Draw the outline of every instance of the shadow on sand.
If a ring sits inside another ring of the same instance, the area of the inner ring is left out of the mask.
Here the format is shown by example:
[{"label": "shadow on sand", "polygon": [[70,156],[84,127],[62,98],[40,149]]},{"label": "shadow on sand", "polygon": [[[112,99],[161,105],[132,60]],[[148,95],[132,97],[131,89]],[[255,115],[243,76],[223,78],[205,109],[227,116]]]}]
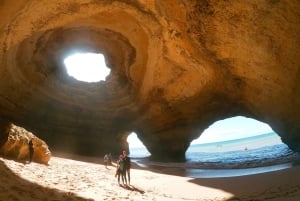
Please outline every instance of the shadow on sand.
[{"label": "shadow on sand", "polygon": [[[187,181],[200,186],[222,190],[233,195],[231,197],[226,199],[226,201],[250,201],[257,200],[255,201],[272,200],[286,200],[287,197],[291,200],[299,200],[300,194],[300,179],[299,175],[300,167],[300,161],[297,160],[293,162],[289,168],[282,169],[266,172],[241,176],[233,176],[227,178],[225,174],[224,177],[206,178],[196,178],[192,177]],[[154,166],[149,165],[144,167],[141,167],[134,163],[133,168],[140,169],[157,173],[176,176],[187,177],[185,168],[178,168]]]},{"label": "shadow on sand", "polygon": [[300,177],[296,176],[299,174],[300,166],[294,166],[294,167],[287,169],[251,175],[243,176],[230,177],[218,178],[197,178],[189,180],[189,182],[202,186],[204,186],[222,190],[233,194],[232,198],[228,199],[228,201],[249,201],[258,200],[256,201],[265,200],[285,200],[289,197],[289,200],[298,200],[297,197],[299,198],[300,194]]},{"label": "shadow on sand", "polygon": [[132,185],[122,184],[120,184],[121,187],[127,190],[139,192],[140,194],[144,194],[146,192]]},{"label": "shadow on sand", "polygon": [[83,198],[78,196],[73,193],[60,191],[56,189],[53,189],[41,186],[31,182],[23,179],[10,170],[4,163],[3,161],[0,161],[0,177],[1,175],[0,184],[0,200],[7,200],[37,201],[44,200],[46,196],[50,200],[57,200],[80,201],[88,201],[88,200],[92,201],[92,199]]}]

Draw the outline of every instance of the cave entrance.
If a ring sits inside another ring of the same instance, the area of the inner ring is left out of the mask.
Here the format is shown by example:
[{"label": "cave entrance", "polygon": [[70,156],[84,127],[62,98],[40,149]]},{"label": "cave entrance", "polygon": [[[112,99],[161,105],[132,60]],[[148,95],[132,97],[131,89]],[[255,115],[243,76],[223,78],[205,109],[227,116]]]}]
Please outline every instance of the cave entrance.
[{"label": "cave entrance", "polygon": [[129,147],[130,157],[135,158],[142,158],[150,156],[150,154],[149,152],[143,143],[141,142],[136,133],[132,132],[132,133],[128,135],[127,140]]},{"label": "cave entrance", "polygon": [[261,135],[271,133],[278,136],[272,129],[268,124],[261,122],[251,118],[247,118],[242,116],[238,116],[236,117],[228,118],[223,120],[217,121],[207,128],[201,135],[198,139],[194,140],[191,144],[203,144],[223,142],[234,140],[243,139],[247,138]]},{"label": "cave entrance", "polygon": [[198,164],[203,168],[244,168],[268,166],[275,164],[282,164],[288,161],[293,161],[293,157],[298,157],[290,150],[287,145],[283,144],[278,134],[273,131],[269,125],[259,121],[241,116],[230,118],[216,122],[204,131],[200,137],[192,142],[186,153],[187,162],[188,161]]},{"label": "cave entrance", "polygon": [[87,53],[77,53],[69,56],[64,59],[64,62],[68,75],[75,78],[77,80],[85,82],[100,82],[101,80],[105,81],[106,77],[110,74],[110,70],[106,65],[104,55],[95,53],[85,52]]}]

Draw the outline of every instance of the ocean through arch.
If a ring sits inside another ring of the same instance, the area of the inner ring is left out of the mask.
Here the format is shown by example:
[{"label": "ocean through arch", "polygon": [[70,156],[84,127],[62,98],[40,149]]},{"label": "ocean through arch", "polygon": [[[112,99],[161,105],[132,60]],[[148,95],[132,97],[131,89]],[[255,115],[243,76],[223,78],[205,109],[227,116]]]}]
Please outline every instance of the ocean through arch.
[{"label": "ocean through arch", "polygon": [[277,133],[274,132],[269,125],[259,121],[241,116],[221,120],[216,122],[204,131],[200,137],[192,141],[186,152],[186,162],[169,163],[147,160],[150,154],[142,142],[138,139],[137,134],[133,132],[126,138],[129,145],[130,155],[139,166],[147,167],[148,165],[162,167],[166,173],[169,169],[171,174],[176,170],[184,175],[199,178],[225,177],[247,175],[279,170],[291,167],[294,161],[300,160],[300,154],[293,151],[285,144],[281,140]]},{"label": "ocean through arch", "polygon": [[295,160],[295,158],[299,158],[299,154],[292,151],[288,146],[283,143],[277,133],[274,132],[269,125],[259,121],[241,116],[237,116],[216,122],[204,131],[199,138],[194,140],[186,151],[186,159],[198,168],[219,169],[237,169],[262,167],[290,162]]},{"label": "ocean through arch", "polygon": [[135,158],[142,158],[147,157],[151,155],[145,146],[140,140],[135,132],[133,132],[128,135],[127,140],[129,147],[129,156]]},{"label": "ocean through arch", "polygon": [[[263,122],[258,121],[254,119],[241,116],[234,117],[221,120],[217,121],[210,126],[202,133],[200,137],[191,142],[191,145],[212,145],[216,144],[217,145],[214,149],[213,147],[208,151],[213,151],[217,152],[237,150],[252,148],[257,148],[277,144],[281,144],[282,142],[279,136],[272,129],[269,125]],[[246,143],[238,143],[244,141],[245,142],[252,139],[257,139],[259,143],[253,144],[249,144],[249,148]],[[269,141],[262,141],[258,139],[269,136]],[[231,146],[222,146],[231,142],[236,144],[231,144]]]}]

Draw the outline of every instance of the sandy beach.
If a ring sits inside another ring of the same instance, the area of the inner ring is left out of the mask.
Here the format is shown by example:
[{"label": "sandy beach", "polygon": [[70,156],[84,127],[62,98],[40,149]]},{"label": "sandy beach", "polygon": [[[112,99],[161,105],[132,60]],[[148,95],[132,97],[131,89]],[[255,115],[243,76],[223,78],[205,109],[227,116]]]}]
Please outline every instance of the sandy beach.
[{"label": "sandy beach", "polygon": [[91,159],[83,161],[69,159],[57,157],[52,157],[48,165],[43,165],[36,163],[27,164],[18,162],[11,160],[0,158],[0,172],[1,176],[0,185],[0,201],[33,201],[37,200],[48,201],[70,201],[74,200],[79,201],[93,200],[97,201],[106,200],[134,200],[155,201],[188,200],[192,201],[196,200],[201,201],[258,201],[262,200],[281,201],[300,201],[300,166],[295,166],[282,170],[253,175],[232,177],[216,178],[196,178],[180,176],[176,176],[176,170],[173,175],[163,173],[163,172],[157,169],[142,168],[134,166],[131,171],[132,178],[131,185],[123,186],[119,186],[117,180],[114,176],[115,168],[112,166],[105,167],[100,159]]}]

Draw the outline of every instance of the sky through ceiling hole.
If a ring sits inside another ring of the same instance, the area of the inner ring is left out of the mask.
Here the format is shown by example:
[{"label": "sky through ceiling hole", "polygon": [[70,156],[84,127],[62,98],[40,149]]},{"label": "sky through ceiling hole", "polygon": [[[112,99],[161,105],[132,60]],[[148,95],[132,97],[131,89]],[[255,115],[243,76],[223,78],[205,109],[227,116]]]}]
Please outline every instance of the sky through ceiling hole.
[{"label": "sky through ceiling hole", "polygon": [[98,82],[102,80],[105,81],[106,77],[110,74],[110,69],[106,66],[105,59],[103,54],[91,53],[79,53],[68,56],[64,60],[64,62],[68,75],[80,81],[89,82]]}]

